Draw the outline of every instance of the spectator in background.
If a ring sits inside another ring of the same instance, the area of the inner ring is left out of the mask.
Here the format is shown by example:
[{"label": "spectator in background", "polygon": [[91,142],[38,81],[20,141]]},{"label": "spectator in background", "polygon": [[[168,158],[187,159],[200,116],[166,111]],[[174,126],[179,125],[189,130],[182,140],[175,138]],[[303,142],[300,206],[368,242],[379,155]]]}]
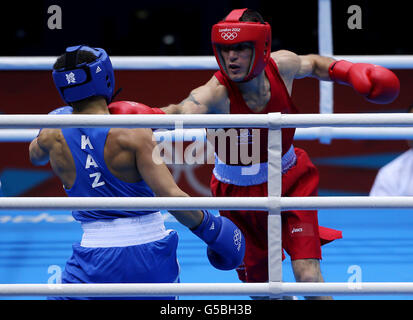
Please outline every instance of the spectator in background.
[{"label": "spectator in background", "polygon": [[[396,158],[381,168],[378,172],[370,192],[370,196],[413,196],[413,140],[407,140],[407,142],[409,149]],[[407,113],[413,113],[413,103],[408,108]]]}]

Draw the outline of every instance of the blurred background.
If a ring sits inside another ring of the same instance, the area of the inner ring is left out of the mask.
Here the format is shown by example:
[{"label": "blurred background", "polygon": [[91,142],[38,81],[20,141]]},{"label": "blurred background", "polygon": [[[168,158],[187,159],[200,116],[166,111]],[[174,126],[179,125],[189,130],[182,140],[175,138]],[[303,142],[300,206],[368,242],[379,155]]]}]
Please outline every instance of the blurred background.
[{"label": "blurred background", "polygon": [[[37,0],[22,5],[16,1],[9,1],[2,5],[2,16],[0,27],[2,38],[1,55],[41,55],[59,55],[66,46],[81,43],[106,48],[110,55],[211,55],[210,30],[212,25],[223,18],[234,8],[246,7],[258,10],[273,27],[273,50],[286,49],[302,54],[318,51],[317,18],[317,0],[297,1],[237,0],[209,0],[208,2],[188,0],[145,0],[133,1],[119,0],[111,2],[105,2],[94,0],[83,1]],[[410,18],[410,9],[407,2],[398,0],[381,4],[373,0],[332,0],[334,40],[334,53],[339,55],[348,54],[412,54],[413,44],[406,36]],[[350,16],[347,9],[352,5],[358,5],[362,12],[362,29],[349,29],[347,23]],[[47,22],[52,14],[48,13],[48,8],[53,5],[58,5],[62,11],[62,29],[49,29]]]},{"label": "blurred background", "polygon": [[[22,5],[16,1],[1,5],[3,14],[0,24],[2,42],[0,56],[17,56],[21,57],[40,56],[56,56],[61,54],[68,45],[83,44],[105,48],[111,56],[211,56],[210,31],[213,24],[222,19],[233,9],[246,7],[257,9],[272,26],[272,50],[287,49],[299,54],[318,53],[318,1],[247,1],[211,0],[207,2],[179,0],[173,1],[154,0],[103,2],[94,0],[88,1],[56,1],[32,1]],[[335,55],[413,55],[413,43],[406,35],[410,17],[408,3],[401,1],[394,1],[383,6],[375,1],[362,1],[332,0],[333,46]],[[364,195],[368,193],[378,168],[408,148],[404,141],[375,141],[333,140],[328,145],[315,141],[297,141],[296,145],[305,148],[319,168],[321,177],[320,194]],[[124,88],[115,99],[136,101],[158,107],[179,102],[186,98],[190,90],[208,81],[216,70],[116,70],[116,88]],[[0,113],[46,113],[63,104],[55,88],[49,71],[19,70],[0,70]],[[44,194],[65,195],[50,170],[35,168],[28,163],[27,151],[22,144],[5,143],[1,146],[13,151],[8,158],[0,158],[0,178],[3,184],[3,193],[7,196],[40,195]],[[401,80],[401,94],[393,103],[384,105],[370,103],[346,86],[334,84],[334,113],[404,112],[413,101],[411,86],[413,81],[412,70],[393,70]],[[301,113],[319,113],[319,81],[307,78],[294,81],[293,99]],[[209,174],[195,174],[200,185],[196,186],[186,178],[188,169],[177,168],[176,176],[187,191],[197,195],[208,195]],[[51,29],[49,24],[56,11],[48,11],[54,6],[60,6],[62,19],[59,28]],[[358,28],[349,28],[354,12],[348,9],[356,4],[361,14]],[[24,173],[26,183],[14,183],[24,168],[30,171]],[[190,170],[197,171],[211,170],[211,166],[202,166]],[[33,175],[33,181],[27,177],[29,173]]]},{"label": "blurred background", "polygon": [[[45,1],[37,0],[29,2],[8,1],[1,4],[0,32],[1,36],[0,55],[26,57],[30,62],[30,56],[56,56],[61,54],[68,45],[83,44],[104,48],[112,56],[211,56],[210,32],[212,25],[226,16],[232,9],[248,7],[259,11],[272,26],[272,50],[286,49],[301,54],[318,53],[318,1],[217,0],[199,1],[182,0],[98,1]],[[406,215],[399,215],[382,212],[371,222],[370,213],[336,214],[331,211],[320,212],[320,223],[343,230],[344,238],[342,242],[333,243],[327,246],[326,281],[344,281],[348,278],[347,267],[355,264],[363,267],[364,279],[372,281],[413,281],[411,273],[413,256],[411,252],[413,219]],[[79,228],[72,223],[70,213],[14,212],[2,212],[0,216],[0,247],[4,249],[0,254],[0,283],[31,282],[47,282],[47,267],[53,264],[63,266],[70,252],[70,243],[79,239]],[[413,55],[413,42],[410,38],[411,11],[409,2],[395,0],[391,2],[332,0],[333,46],[335,55]],[[320,171],[320,195],[368,195],[378,169],[408,149],[405,140],[332,140],[329,144],[316,141],[296,141],[295,146],[305,148]],[[116,99],[138,101],[154,107],[160,107],[183,100],[191,90],[209,80],[216,70],[115,70],[116,87],[124,89]],[[50,70],[0,70],[0,114],[46,114],[63,103],[54,86]],[[0,174],[3,196],[65,196],[61,183],[53,174],[49,166],[33,167],[28,160],[28,143],[1,142],[0,147]],[[392,104],[382,105],[369,103],[347,86],[334,84],[334,113],[370,113],[405,112],[413,100],[413,71],[409,69],[393,70],[401,81],[401,94]],[[209,196],[209,183],[212,165],[169,166],[178,184],[192,196]],[[292,99],[302,113],[319,113],[319,82],[313,78],[295,80]],[[206,258],[185,234],[183,238],[187,249],[180,251],[183,270],[197,270],[192,274],[184,273],[183,282],[199,281],[199,268],[209,266]],[[61,29],[50,29],[48,23],[52,14],[47,11],[53,5],[60,6],[62,15]],[[351,14],[348,10],[352,4],[361,7],[361,29],[350,29],[348,23]],[[211,281],[237,281],[233,273],[216,273]],[[372,231],[366,232],[363,226],[368,224]],[[286,279],[291,281],[292,277],[287,270]]]}]

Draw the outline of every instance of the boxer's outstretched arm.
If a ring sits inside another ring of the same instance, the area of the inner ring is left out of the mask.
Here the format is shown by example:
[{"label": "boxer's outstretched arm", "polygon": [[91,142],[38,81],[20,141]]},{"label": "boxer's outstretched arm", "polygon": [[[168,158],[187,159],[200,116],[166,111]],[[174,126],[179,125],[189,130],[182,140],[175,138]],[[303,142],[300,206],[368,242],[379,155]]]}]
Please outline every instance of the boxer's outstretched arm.
[{"label": "boxer's outstretched arm", "polygon": [[381,66],[368,63],[354,63],[344,60],[337,61],[331,58],[321,56],[314,54],[299,56],[291,52],[285,50],[281,50],[271,54],[271,56],[276,62],[282,77],[288,89],[291,93],[292,83],[293,79],[308,77],[314,77],[320,80],[333,81],[337,83],[351,86],[356,92],[363,96],[370,102],[383,104],[392,102],[398,97],[400,90],[400,82],[396,75],[390,70]]},{"label": "boxer's outstretched arm", "polygon": [[171,104],[165,107],[159,108],[167,114],[196,114],[219,113],[225,113],[225,104],[228,103],[228,98],[226,88],[213,76],[206,84],[192,90],[187,98],[186,98],[178,104]]},{"label": "boxer's outstretched arm", "polygon": [[284,50],[279,50],[271,54],[271,56],[276,62],[280,73],[284,80],[291,81],[294,79],[298,79],[306,77],[313,77],[320,80],[331,81],[328,70],[330,65],[336,60],[329,57],[326,57],[315,54],[302,55],[298,55],[290,51]]},{"label": "boxer's outstretched arm", "polygon": [[[207,250],[207,255],[210,262],[215,268],[222,270],[230,270],[235,268],[242,263],[245,252],[245,239],[240,229],[232,222],[228,219],[220,216],[215,217],[210,211],[189,210],[181,211],[179,210],[169,211],[179,222],[191,229],[191,231],[208,245]],[[145,181],[158,197],[187,197],[189,196],[178,187],[168,169],[160,157],[150,129],[146,129],[138,138],[139,142],[136,149],[136,165],[141,175]]]},{"label": "boxer's outstretched arm", "polygon": [[[41,128],[37,137],[33,139],[29,147],[29,153],[30,159],[33,164],[38,166],[45,165],[49,162],[49,153],[51,141],[48,134],[52,131],[49,129],[43,129]],[[65,107],[60,107],[48,113],[51,115],[72,114],[73,108],[69,106],[63,106]]]},{"label": "boxer's outstretched arm", "polygon": [[[136,165],[139,172],[143,179],[158,197],[189,197],[189,195],[182,191],[176,184],[169,170],[160,156],[157,144],[150,129],[137,129],[131,130],[136,137],[130,137],[129,141],[135,141],[136,153]],[[199,225],[203,218],[203,213],[198,210],[191,210],[187,211],[170,211],[171,214],[181,223],[189,228],[193,228]]]},{"label": "boxer's outstretched arm", "polygon": [[329,57],[324,57],[319,55],[313,54],[303,55],[299,56],[300,60],[300,68],[295,76],[296,78],[311,77],[318,78],[316,79],[327,81],[331,81],[329,74],[329,67],[335,60]]},{"label": "boxer's outstretched arm", "polygon": [[49,151],[46,145],[45,144],[46,140],[45,139],[45,135],[46,133],[44,131],[39,134],[39,136],[32,140],[32,141],[29,146],[29,154],[30,160],[32,164],[37,166],[46,165],[49,161]]}]

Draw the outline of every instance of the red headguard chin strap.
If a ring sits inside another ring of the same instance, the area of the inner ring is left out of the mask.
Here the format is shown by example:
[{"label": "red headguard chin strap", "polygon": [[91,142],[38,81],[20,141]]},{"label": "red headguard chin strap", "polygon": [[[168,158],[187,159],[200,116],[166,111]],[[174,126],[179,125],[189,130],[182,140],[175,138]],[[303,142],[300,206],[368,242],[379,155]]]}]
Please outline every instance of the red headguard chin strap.
[{"label": "red headguard chin strap", "polygon": [[271,52],[271,26],[266,22],[263,24],[259,22],[239,21],[241,17],[247,8],[242,9],[236,9],[230,12],[228,16],[222,21],[214,25],[213,24],[211,35],[213,50],[219,66],[223,74],[229,79],[218,45],[229,45],[238,44],[244,42],[252,42],[254,50],[250,66],[250,70],[246,76],[242,81],[247,81],[257,76],[263,71],[269,60]]}]

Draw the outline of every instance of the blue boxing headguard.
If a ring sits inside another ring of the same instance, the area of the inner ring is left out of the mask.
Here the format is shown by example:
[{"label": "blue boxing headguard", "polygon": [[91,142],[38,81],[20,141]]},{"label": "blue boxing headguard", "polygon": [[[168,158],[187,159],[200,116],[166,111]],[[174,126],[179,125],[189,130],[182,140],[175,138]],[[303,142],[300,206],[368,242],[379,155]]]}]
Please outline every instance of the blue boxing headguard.
[{"label": "blue boxing headguard", "polygon": [[[109,105],[113,96],[115,81],[113,68],[109,57],[103,49],[79,45],[66,48],[65,61],[65,67],[53,71],[53,76],[54,82],[62,98],[66,103],[70,103],[88,98],[94,96],[103,96]],[[80,50],[89,51],[96,55],[97,59],[92,62],[88,62],[78,63],[78,54]]]}]

